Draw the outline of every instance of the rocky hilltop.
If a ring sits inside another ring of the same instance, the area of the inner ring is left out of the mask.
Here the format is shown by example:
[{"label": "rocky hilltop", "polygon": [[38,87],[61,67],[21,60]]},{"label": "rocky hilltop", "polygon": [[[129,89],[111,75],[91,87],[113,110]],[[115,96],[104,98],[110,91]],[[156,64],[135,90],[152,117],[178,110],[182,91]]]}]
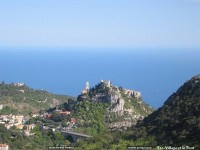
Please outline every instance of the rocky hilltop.
[{"label": "rocky hilltop", "polygon": [[107,104],[105,116],[105,120],[109,127],[109,129],[114,130],[116,129],[129,127],[135,124],[139,120],[141,120],[146,116],[153,112],[153,108],[146,104],[142,99],[141,92],[133,90],[125,89],[124,88],[112,85],[111,81],[103,81],[103,80],[94,87],[90,88],[88,82],[86,83],[86,87],[83,91],[82,89],[82,94],[78,96],[77,100],[80,102],[83,101],[88,101],[92,103],[102,102]]},{"label": "rocky hilltop", "polygon": [[200,148],[199,144],[200,142],[200,75],[194,77],[190,80],[185,83],[174,93],[170,96],[161,108],[154,112],[146,118],[140,123],[138,124],[138,128],[145,127],[149,135],[155,136],[158,142],[158,144],[179,146],[186,145],[198,147]]}]

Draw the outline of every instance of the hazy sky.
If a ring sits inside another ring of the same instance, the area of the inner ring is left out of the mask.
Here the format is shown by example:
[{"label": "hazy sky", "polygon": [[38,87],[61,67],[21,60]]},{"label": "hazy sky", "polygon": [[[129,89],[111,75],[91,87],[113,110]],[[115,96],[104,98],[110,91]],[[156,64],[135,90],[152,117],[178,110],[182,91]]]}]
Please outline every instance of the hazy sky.
[{"label": "hazy sky", "polygon": [[0,0],[0,46],[33,46],[62,47],[135,47],[133,48],[143,47],[186,48],[200,48],[200,0]]}]

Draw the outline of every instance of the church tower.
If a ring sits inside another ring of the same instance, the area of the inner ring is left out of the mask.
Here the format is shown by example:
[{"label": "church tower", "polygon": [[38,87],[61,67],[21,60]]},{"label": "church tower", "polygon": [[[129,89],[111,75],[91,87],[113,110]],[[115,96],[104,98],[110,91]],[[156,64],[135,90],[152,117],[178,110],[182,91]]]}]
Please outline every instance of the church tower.
[{"label": "church tower", "polygon": [[109,87],[110,89],[111,85],[111,81],[109,80],[107,83],[107,87]]},{"label": "church tower", "polygon": [[90,89],[89,82],[86,82],[86,88],[84,89],[89,90]]}]

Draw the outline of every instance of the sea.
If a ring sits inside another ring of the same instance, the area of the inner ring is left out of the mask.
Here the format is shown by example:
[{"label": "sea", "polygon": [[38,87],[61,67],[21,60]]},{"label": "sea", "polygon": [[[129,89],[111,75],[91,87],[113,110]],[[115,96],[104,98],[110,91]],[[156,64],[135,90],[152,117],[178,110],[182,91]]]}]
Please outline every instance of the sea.
[{"label": "sea", "polygon": [[22,82],[32,88],[45,90],[55,94],[68,95],[77,97],[85,87],[85,83],[89,82],[91,88],[103,80],[110,80],[113,85],[120,86],[124,88],[141,91],[143,100],[148,104],[156,109],[162,106],[166,99],[182,85],[193,76],[200,74],[200,49],[182,49],[178,48],[176,49],[168,48],[170,49],[136,48],[70,48],[26,47],[0,47],[0,82],[3,81],[7,83],[18,82]]}]

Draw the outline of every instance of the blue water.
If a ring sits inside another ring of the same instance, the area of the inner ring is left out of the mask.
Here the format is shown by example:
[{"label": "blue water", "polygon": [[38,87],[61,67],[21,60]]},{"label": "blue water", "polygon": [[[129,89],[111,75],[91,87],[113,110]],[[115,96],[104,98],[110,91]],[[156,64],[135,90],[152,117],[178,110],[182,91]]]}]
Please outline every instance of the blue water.
[{"label": "blue water", "polygon": [[8,83],[15,82],[23,82],[29,86],[36,89],[43,89],[58,94],[77,96],[85,86],[85,82],[89,81],[92,87],[102,79],[107,80],[111,80],[114,85],[121,86],[125,88],[133,89],[141,91],[143,99],[149,104],[155,108],[159,108],[170,95],[178,89],[185,81],[190,79],[194,75],[200,74],[200,50],[195,49],[191,50],[185,49],[126,49],[114,49],[98,48],[91,49],[82,48],[77,49],[71,48],[0,48],[0,81],[4,81]]}]

